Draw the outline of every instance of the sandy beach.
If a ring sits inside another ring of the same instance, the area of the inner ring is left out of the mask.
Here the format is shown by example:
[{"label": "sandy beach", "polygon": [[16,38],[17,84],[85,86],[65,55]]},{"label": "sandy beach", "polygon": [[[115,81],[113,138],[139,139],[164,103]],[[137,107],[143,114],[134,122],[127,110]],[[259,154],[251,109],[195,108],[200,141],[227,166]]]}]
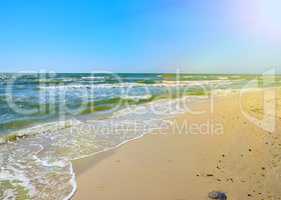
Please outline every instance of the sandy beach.
[{"label": "sandy beach", "polygon": [[206,200],[210,199],[229,200],[281,200],[281,0],[156,0],[58,1],[54,0],[36,1],[1,1],[0,66],[0,200]]},{"label": "sandy beach", "polygon": [[[177,117],[171,126],[125,144],[114,150],[106,152],[87,158],[74,161],[73,163],[77,178],[78,189],[73,199],[78,200],[92,199],[101,200],[145,200],[189,200],[193,199],[200,200],[208,200],[208,193],[212,191],[220,191],[226,193],[228,199],[234,200],[255,199],[274,200],[281,199],[281,164],[281,139],[280,135],[281,125],[281,99],[280,91],[276,89],[277,97],[271,96],[264,101],[264,92],[256,90],[247,92],[241,98],[238,92],[231,92],[227,94],[214,96],[213,107],[210,101],[201,102],[192,106],[193,111],[203,111],[203,113],[195,115],[188,112]],[[258,120],[263,118],[263,106],[264,102],[276,105],[274,132],[261,128],[259,124],[250,121],[244,113]],[[198,124],[203,126],[198,129]]]}]

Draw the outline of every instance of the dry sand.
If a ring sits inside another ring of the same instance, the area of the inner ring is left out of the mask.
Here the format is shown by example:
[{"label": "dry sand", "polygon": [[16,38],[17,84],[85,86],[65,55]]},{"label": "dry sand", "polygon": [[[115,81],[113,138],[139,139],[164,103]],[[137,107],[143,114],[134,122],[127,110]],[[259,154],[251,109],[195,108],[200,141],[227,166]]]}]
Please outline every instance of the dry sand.
[{"label": "dry sand", "polygon": [[[281,153],[281,139],[280,134],[281,126],[280,110],[281,106],[280,91],[275,99],[267,100],[275,103],[277,107],[276,125],[273,133],[264,130],[248,120],[242,113],[239,102],[242,102],[242,108],[247,113],[258,118],[262,118],[262,109],[263,103],[262,92],[250,92],[240,99],[238,94],[230,94],[223,96],[215,96],[213,113],[210,107],[210,102],[200,103],[193,106],[193,110],[207,111],[203,114],[195,115],[187,113],[177,117],[173,126],[168,129],[159,131],[158,134],[149,134],[140,139],[132,141],[115,150],[99,154],[99,155],[75,161],[74,166],[77,175],[78,189],[73,200],[194,200],[208,200],[208,193],[214,190],[218,190],[227,193],[228,199],[235,200],[253,199],[266,200],[281,199]],[[206,134],[206,131],[199,135],[195,124],[209,124],[223,125],[223,133],[219,131],[211,134]],[[178,127],[186,122],[189,128],[184,130]]]}]

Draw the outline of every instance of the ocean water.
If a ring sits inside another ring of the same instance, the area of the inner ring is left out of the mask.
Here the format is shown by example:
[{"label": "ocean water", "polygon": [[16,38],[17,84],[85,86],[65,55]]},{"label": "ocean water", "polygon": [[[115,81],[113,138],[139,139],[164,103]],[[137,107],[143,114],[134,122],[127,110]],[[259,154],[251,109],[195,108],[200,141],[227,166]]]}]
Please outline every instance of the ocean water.
[{"label": "ocean water", "polygon": [[128,141],[141,137],[146,134],[171,125],[171,118],[186,111],[188,105],[196,101],[206,101],[209,93],[214,89],[239,88],[251,80],[254,76],[244,75],[231,75],[149,74],[100,74],[0,74],[0,199],[15,199],[62,200],[70,199],[76,190],[76,181],[71,162],[73,160],[93,155],[119,146]]}]

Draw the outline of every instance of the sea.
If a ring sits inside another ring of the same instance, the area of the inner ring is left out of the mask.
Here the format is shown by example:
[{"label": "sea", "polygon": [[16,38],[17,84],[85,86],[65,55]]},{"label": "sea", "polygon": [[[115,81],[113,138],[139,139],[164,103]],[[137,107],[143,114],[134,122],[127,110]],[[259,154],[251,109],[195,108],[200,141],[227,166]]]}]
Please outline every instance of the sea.
[{"label": "sea", "polygon": [[192,103],[200,101],[207,101],[214,90],[239,89],[257,77],[253,75],[197,74],[177,74],[121,73],[35,73],[0,73],[0,200],[24,200],[28,199],[43,200],[66,200],[71,199],[77,189],[76,178],[71,161],[94,155],[117,147],[127,142],[141,137],[149,133],[171,125],[171,119],[180,114],[186,112]]}]

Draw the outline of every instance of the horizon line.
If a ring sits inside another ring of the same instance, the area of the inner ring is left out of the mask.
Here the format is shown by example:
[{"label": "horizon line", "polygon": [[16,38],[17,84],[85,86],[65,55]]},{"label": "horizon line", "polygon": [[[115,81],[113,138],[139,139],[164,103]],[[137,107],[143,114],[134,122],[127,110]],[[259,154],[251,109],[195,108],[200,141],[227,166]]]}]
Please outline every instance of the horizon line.
[{"label": "horizon line", "polygon": [[[56,74],[179,74],[198,75],[260,75],[263,73],[205,73],[201,72],[197,73],[191,72],[154,72],[111,72],[107,71],[109,72],[54,72]],[[0,72],[0,74],[51,74],[52,72],[52,71],[48,72]],[[281,71],[280,73],[276,73],[275,75],[281,75]]]}]

